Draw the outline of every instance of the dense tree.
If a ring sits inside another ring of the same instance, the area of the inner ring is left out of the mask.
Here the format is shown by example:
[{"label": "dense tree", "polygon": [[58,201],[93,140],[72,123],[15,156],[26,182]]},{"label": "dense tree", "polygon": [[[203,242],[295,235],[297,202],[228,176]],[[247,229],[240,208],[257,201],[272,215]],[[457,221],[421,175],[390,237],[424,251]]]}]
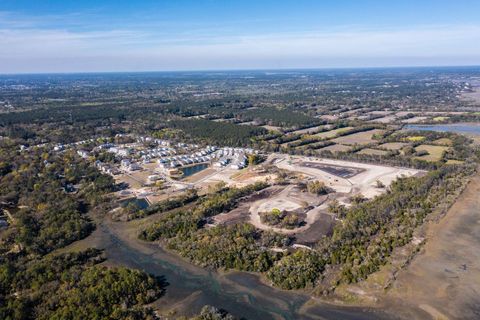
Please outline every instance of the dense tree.
[{"label": "dense tree", "polygon": [[316,180],[317,181],[312,181],[307,183],[307,189],[310,193],[318,195],[322,195],[326,194],[330,192],[330,188],[327,187],[324,182]]}]

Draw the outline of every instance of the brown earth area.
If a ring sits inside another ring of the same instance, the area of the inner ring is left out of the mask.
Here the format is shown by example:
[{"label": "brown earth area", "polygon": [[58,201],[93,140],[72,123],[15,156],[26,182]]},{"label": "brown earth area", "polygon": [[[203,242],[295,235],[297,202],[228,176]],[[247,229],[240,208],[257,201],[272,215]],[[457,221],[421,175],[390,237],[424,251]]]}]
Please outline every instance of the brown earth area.
[{"label": "brown earth area", "polygon": [[480,196],[480,174],[477,174],[472,180],[444,218],[428,227],[427,242],[422,250],[406,269],[399,272],[397,279],[383,300],[385,304],[396,310],[401,317],[407,319],[480,319]]}]

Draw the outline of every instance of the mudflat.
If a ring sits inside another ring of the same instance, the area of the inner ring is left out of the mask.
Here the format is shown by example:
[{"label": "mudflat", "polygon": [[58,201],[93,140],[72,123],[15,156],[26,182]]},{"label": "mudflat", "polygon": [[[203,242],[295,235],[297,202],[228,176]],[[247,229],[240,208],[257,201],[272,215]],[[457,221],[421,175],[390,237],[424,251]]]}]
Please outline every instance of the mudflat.
[{"label": "mudflat", "polygon": [[387,294],[386,303],[405,319],[480,319],[480,184],[480,175],[478,172],[445,216],[439,222],[429,226],[427,235],[428,241],[423,249],[407,268],[399,273],[393,287]]}]

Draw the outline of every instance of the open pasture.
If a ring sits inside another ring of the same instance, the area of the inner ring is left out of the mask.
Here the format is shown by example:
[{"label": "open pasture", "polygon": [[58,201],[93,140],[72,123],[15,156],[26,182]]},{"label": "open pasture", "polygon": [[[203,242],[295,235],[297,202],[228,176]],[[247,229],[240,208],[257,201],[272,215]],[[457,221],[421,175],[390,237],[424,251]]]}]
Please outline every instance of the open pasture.
[{"label": "open pasture", "polygon": [[363,144],[367,144],[376,142],[376,140],[372,138],[375,136],[373,135],[382,134],[386,131],[378,129],[375,129],[371,130],[362,132],[358,132],[353,134],[343,136],[333,139],[334,142],[346,145]]},{"label": "open pasture", "polygon": [[339,144],[335,144],[319,149],[319,150],[323,151],[340,152],[346,152],[350,150],[352,148],[349,146]]},{"label": "open pasture", "polygon": [[377,147],[381,149],[392,150],[399,150],[408,145],[408,143],[400,142],[392,142],[388,143],[385,143],[378,146]]},{"label": "open pasture", "polygon": [[374,155],[378,155],[383,156],[388,154],[388,152],[387,151],[374,149],[369,148],[365,148],[356,153],[359,154]]},{"label": "open pasture", "polygon": [[425,151],[429,154],[417,157],[415,158],[419,159],[434,162],[441,160],[442,157],[444,152],[449,148],[444,146],[428,145],[420,145],[415,148],[416,152],[421,151]]},{"label": "open pasture", "polygon": [[339,128],[332,130],[319,133],[318,133],[313,136],[323,139],[328,139],[337,136],[337,134],[345,132],[349,130],[353,129],[353,127],[342,127],[344,128]]}]

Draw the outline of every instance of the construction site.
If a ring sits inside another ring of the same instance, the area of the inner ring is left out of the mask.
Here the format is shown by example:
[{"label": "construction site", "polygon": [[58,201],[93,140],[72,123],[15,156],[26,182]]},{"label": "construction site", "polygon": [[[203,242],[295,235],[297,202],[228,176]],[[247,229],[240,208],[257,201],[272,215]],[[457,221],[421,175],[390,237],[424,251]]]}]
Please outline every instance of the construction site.
[{"label": "construction site", "polygon": [[[342,217],[332,212],[332,206],[347,208],[354,202],[370,199],[385,192],[396,178],[423,175],[426,171],[321,158],[273,153],[268,155],[262,155],[263,162],[240,168],[230,165],[219,165],[217,159],[194,166],[198,169],[180,177],[165,174],[163,167],[154,162],[143,164],[139,170],[130,171],[126,170],[114,177],[118,183],[123,183],[127,187],[117,193],[119,199],[143,199],[149,205],[171,198],[181,196],[193,188],[200,194],[207,194],[218,184],[239,188],[258,182],[267,182],[268,187],[242,200],[233,210],[217,215],[210,220],[210,225],[231,224],[247,221],[259,229],[269,230],[295,237],[296,243],[308,245],[331,233],[333,227]],[[323,188],[323,192],[310,192],[308,186],[316,183]],[[157,178],[152,183],[152,177]]]}]

